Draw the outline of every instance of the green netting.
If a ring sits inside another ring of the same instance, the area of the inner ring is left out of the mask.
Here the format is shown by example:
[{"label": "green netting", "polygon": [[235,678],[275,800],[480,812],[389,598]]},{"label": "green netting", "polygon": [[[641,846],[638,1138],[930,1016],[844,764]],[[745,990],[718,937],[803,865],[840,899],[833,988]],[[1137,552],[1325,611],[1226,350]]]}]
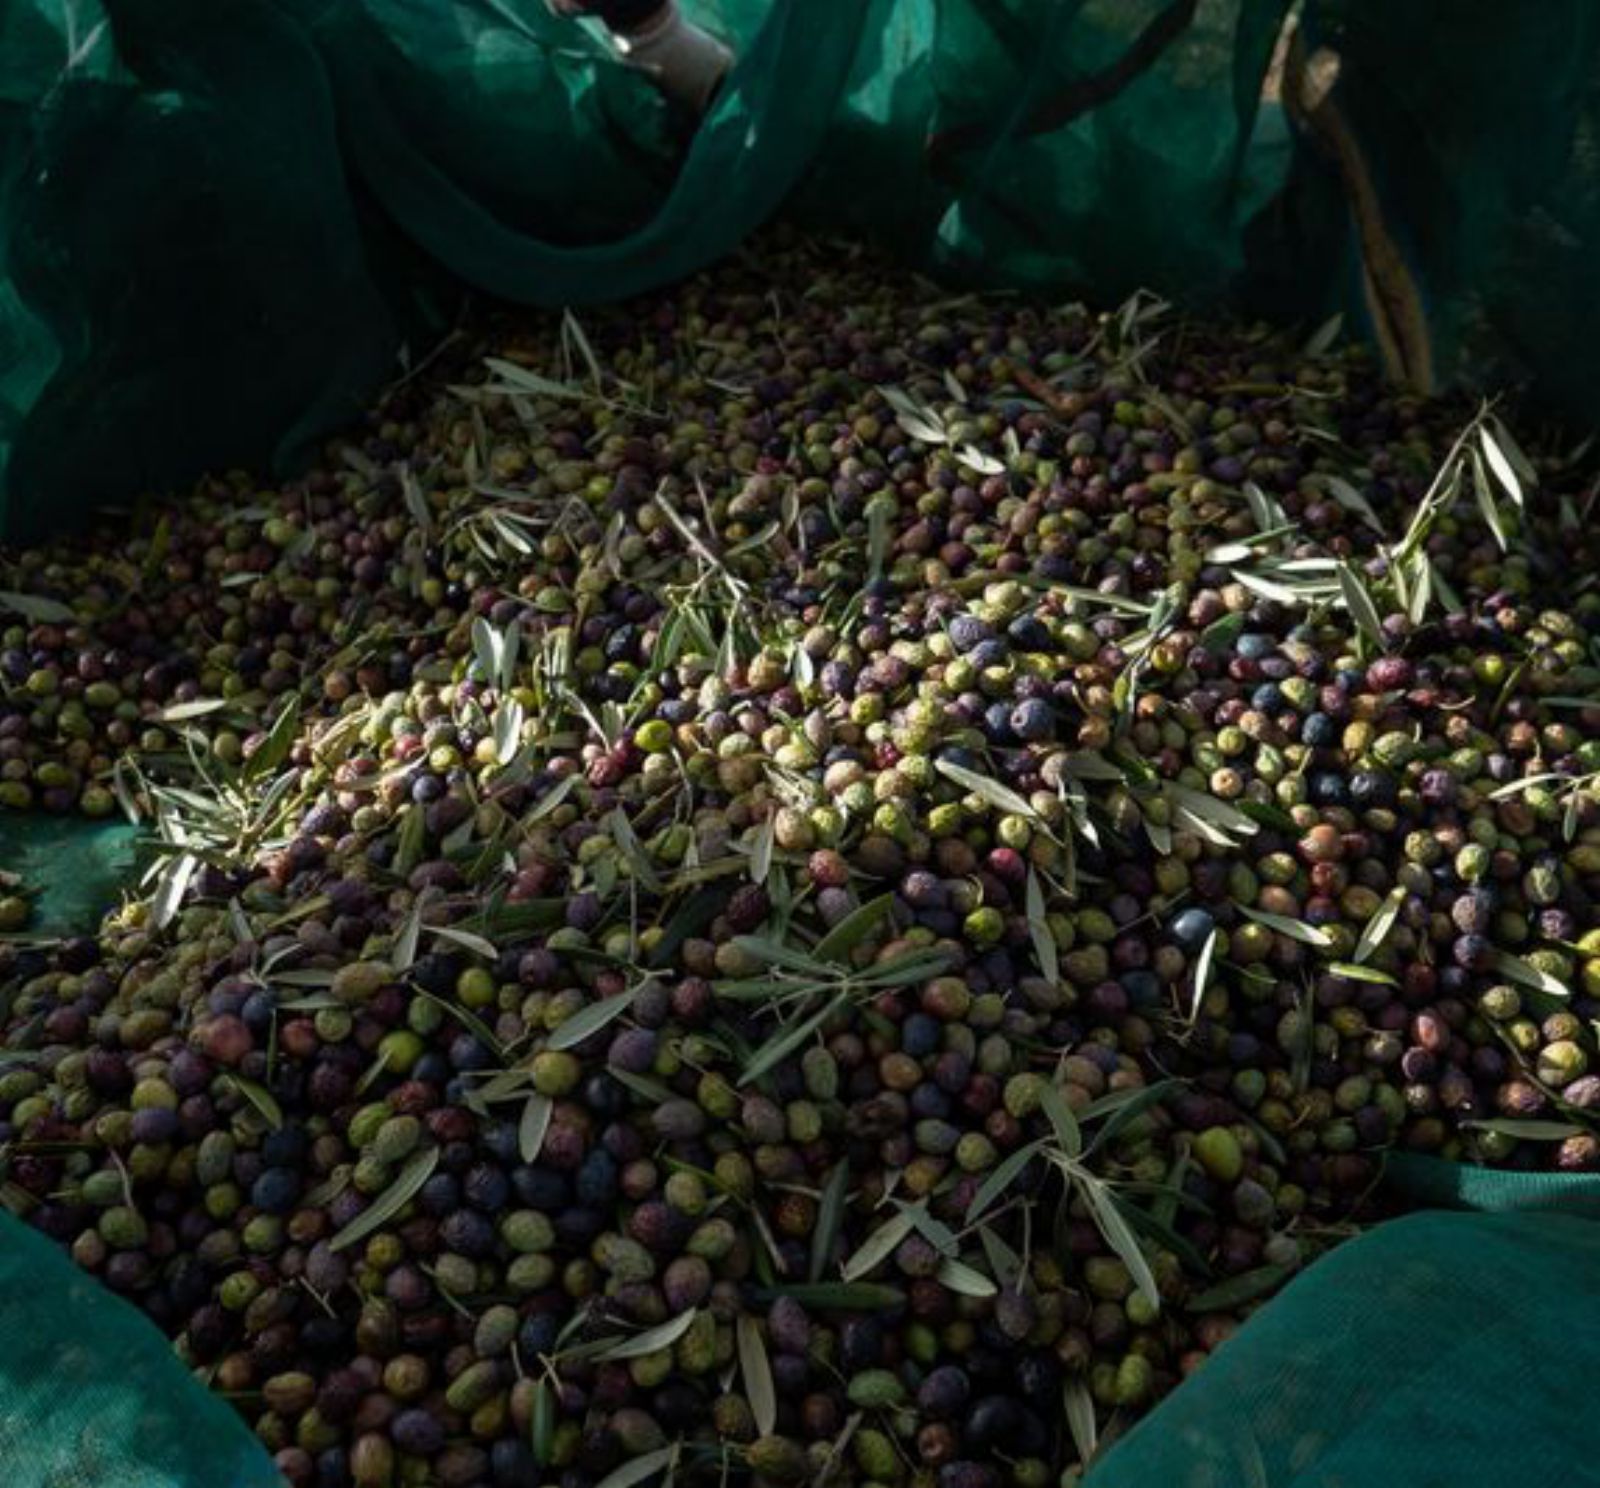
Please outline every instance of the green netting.
[{"label": "green netting", "polygon": [[282,1481],[269,1457],[231,1407],[202,1388],[176,1359],[167,1340],[137,1309],[106,1292],[99,1282],[79,1270],[55,1244],[0,1210],[0,1298],[4,1299],[6,1346],[0,1353],[0,1459],[7,1488],[278,1488]]},{"label": "green netting", "polygon": [[57,936],[91,932],[105,912],[114,906],[124,888],[131,886],[138,860],[139,830],[123,821],[94,821],[83,818],[7,813],[0,835],[0,870],[18,875],[34,907],[27,930],[30,935]]},{"label": "green netting", "polygon": [[[734,40],[741,61],[698,131],[612,56],[592,27],[552,18],[541,0],[464,0],[445,6],[367,0],[18,0],[0,9],[0,530],[20,537],[222,464],[291,468],[315,436],[345,420],[447,321],[462,284],[533,304],[609,301],[674,279],[722,255],[783,206],[810,227],[877,239],[919,267],[959,281],[1114,299],[1143,284],[1197,305],[1230,302],[1302,319],[1339,307],[1370,320],[1347,175],[1316,128],[1290,129],[1276,103],[1260,103],[1288,0],[685,0],[688,12]],[[1333,100],[1372,193],[1369,220],[1393,254],[1434,373],[1527,380],[1565,414],[1593,418],[1595,325],[1586,272],[1600,232],[1600,168],[1592,144],[1600,101],[1600,12],[1582,0],[1543,0],[1536,24],[1514,24],[1489,0],[1411,0],[1395,7],[1313,0],[1304,7],[1305,52],[1331,46],[1343,61]]]},{"label": "green netting", "polygon": [[1185,1384],[1113,1447],[1088,1476],[1084,1488],[1146,1488],[1157,1483],[1187,1488],[1366,1488],[1383,1483],[1431,1488],[1589,1481],[1588,1372],[1600,1358],[1586,1325],[1600,1301],[1600,1181],[1592,1176],[1513,1173],[1469,1168],[1406,1154],[1391,1160],[1390,1179],[1415,1202],[1470,1211],[1429,1210],[1383,1224],[1334,1250],[1263,1308]]},{"label": "green netting", "polygon": [[1283,0],[1049,0],[709,0],[686,8],[735,41],[741,60],[708,118],[693,132],[587,28],[551,18],[540,0],[469,0],[443,7],[375,0],[20,0],[0,10],[0,519],[14,538],[223,463],[284,467],[359,406],[448,313],[454,280],[518,300],[556,305],[612,299],[679,277],[727,252],[788,200],[808,224],[880,238],[920,266],[973,280],[1114,295],[1147,282],[1207,301],[1228,293],[1242,268],[1242,223],[1282,174],[1283,150],[1246,148]]}]

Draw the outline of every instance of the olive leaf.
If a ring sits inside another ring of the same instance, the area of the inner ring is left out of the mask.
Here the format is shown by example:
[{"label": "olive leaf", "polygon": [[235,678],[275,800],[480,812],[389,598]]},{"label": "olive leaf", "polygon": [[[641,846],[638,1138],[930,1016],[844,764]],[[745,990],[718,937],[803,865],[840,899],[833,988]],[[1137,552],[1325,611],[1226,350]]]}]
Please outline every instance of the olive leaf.
[{"label": "olive leaf", "polygon": [[775,844],[775,816],[768,816],[757,829],[751,855],[750,878],[758,885],[764,884],[770,872]]},{"label": "olive leaf", "polygon": [[1364,927],[1352,954],[1354,962],[1363,963],[1381,946],[1396,922],[1407,891],[1402,887],[1398,886],[1392,889]]},{"label": "olive leaf", "polygon": [[1246,627],[1247,619],[1243,613],[1235,612],[1224,615],[1203,629],[1200,639],[1202,647],[1213,656],[1225,655],[1231,651],[1236,640]]},{"label": "olive leaf", "polygon": [[536,1161],[551,1123],[553,1112],[553,1102],[551,1098],[535,1091],[528,1098],[518,1125],[518,1146],[522,1162],[531,1164]]},{"label": "olive leaf", "polygon": [[1373,984],[1395,986],[1399,985],[1397,979],[1391,975],[1375,968],[1350,962],[1334,962],[1329,964],[1329,971],[1345,978]]},{"label": "olive leaf", "polygon": [[1025,817],[1030,820],[1038,820],[1038,815],[1028,800],[996,781],[943,759],[935,761],[936,769],[969,792],[1006,813]]},{"label": "olive leaf", "polygon": [[1568,1123],[1530,1119],[1504,1118],[1466,1119],[1462,1126],[1525,1140],[1536,1141],[1560,1141],[1582,1133],[1583,1128]]},{"label": "olive leaf", "polygon": [[421,928],[421,905],[414,905],[400,933],[396,938],[391,949],[390,965],[397,974],[408,970],[416,961]]},{"label": "olive leaf", "polygon": [[1301,921],[1245,906],[1240,906],[1244,914],[1251,919],[1293,940],[1318,948],[1326,948],[1334,943],[1326,931]]},{"label": "olive leaf", "polygon": [[848,1161],[841,1159],[830,1172],[821,1192],[815,1226],[812,1233],[808,1267],[808,1281],[819,1282],[825,1273],[844,1220],[848,1199],[850,1172]]},{"label": "olive leaf", "polygon": [[[500,383],[485,383],[482,391],[503,395],[518,392],[559,399],[582,400],[588,395],[582,390],[537,374],[513,362],[494,357],[486,357],[483,364],[500,379]],[[471,389],[461,389],[456,391],[467,392]]]},{"label": "olive leaf", "polygon": [[967,444],[959,452],[960,461],[983,476],[1004,474],[1006,468],[1003,462],[983,452],[973,445]]},{"label": "olive leaf", "polygon": [[815,958],[822,962],[846,962],[851,952],[892,912],[895,898],[894,893],[886,893],[856,908],[839,921],[814,947]]},{"label": "olive leaf", "polygon": [[438,925],[425,925],[424,929],[431,935],[458,945],[483,959],[491,961],[498,959],[499,952],[492,942],[474,933],[454,926]]},{"label": "olive leaf", "polygon": [[0,608],[9,609],[34,624],[71,624],[77,619],[75,613],[68,605],[47,598],[14,591],[0,590]]},{"label": "olive leaf", "polygon": [[1326,354],[1337,342],[1343,330],[1344,312],[1335,312],[1314,331],[1302,348],[1302,356],[1310,361]]},{"label": "olive leaf", "polygon": [[1118,1202],[1107,1184],[1081,1167],[1074,1166],[1072,1176],[1100,1233],[1115,1254],[1123,1261],[1137,1289],[1154,1310],[1159,1310],[1161,1303],[1160,1293],[1138,1239],[1118,1206]]},{"label": "olive leaf", "polygon": [[788,1025],[776,1036],[763,1045],[753,1056],[742,1072],[738,1083],[741,1087],[760,1078],[809,1040],[823,1024],[847,999],[841,993],[810,1016]]},{"label": "olive leaf", "polygon": [[556,1418],[554,1390],[549,1380],[541,1378],[535,1384],[533,1404],[530,1416],[530,1445],[536,1464],[542,1467],[549,1466],[553,1455]]},{"label": "olive leaf", "polygon": [[974,1194],[967,1211],[967,1219],[970,1224],[989,1208],[1000,1195],[1004,1193],[1032,1159],[1044,1150],[1047,1144],[1044,1140],[1037,1140],[1019,1148],[1005,1158],[988,1176]]},{"label": "olive leaf", "polygon": [[283,707],[264,739],[251,755],[244,768],[244,777],[251,780],[263,778],[279,768],[288,756],[294,741],[300,717],[300,702],[298,697],[292,697]]},{"label": "olive leaf", "polygon": [[637,998],[640,988],[636,986],[622,992],[590,1003],[557,1025],[547,1044],[548,1049],[558,1051],[573,1048],[626,1012]]},{"label": "olive leaf", "polygon": [[1554,977],[1521,958],[1503,951],[1496,951],[1494,957],[1494,968],[1508,979],[1556,998],[1565,1000],[1571,997],[1571,990]]},{"label": "olive leaf", "polygon": [[897,1288],[881,1284],[840,1282],[781,1284],[758,1289],[755,1294],[757,1300],[768,1302],[782,1296],[789,1297],[806,1307],[822,1310],[869,1311],[894,1308],[904,1303],[906,1295]]},{"label": "olive leaf", "polygon": [[231,1075],[227,1077],[230,1085],[257,1111],[272,1130],[281,1129],[284,1123],[283,1113],[277,1101],[264,1087],[253,1081],[237,1075]]},{"label": "olive leaf", "polygon": [[1082,1133],[1078,1122],[1060,1089],[1052,1084],[1042,1084],[1039,1089],[1040,1108],[1051,1125],[1061,1150],[1069,1157],[1074,1158],[1080,1155],[1083,1145]]},{"label": "olive leaf", "polygon": [[551,815],[562,805],[579,784],[580,776],[573,774],[560,779],[522,819],[522,826],[526,828]]},{"label": "olive leaf", "polygon": [[1083,1376],[1075,1374],[1067,1378],[1063,1387],[1063,1409],[1071,1436],[1081,1462],[1087,1465],[1094,1456],[1098,1445],[1095,1405],[1087,1383]]},{"label": "olive leaf", "polygon": [[1202,947],[1196,962],[1193,977],[1193,989],[1188,1017],[1191,1024],[1197,1018],[1202,1007],[1219,938],[1219,932],[1214,926]]},{"label": "olive leaf", "polygon": [[422,807],[409,803],[402,812],[394,860],[394,872],[401,877],[408,876],[421,860],[425,847],[426,826]]},{"label": "olive leaf", "polygon": [[625,1462],[604,1477],[594,1488],[634,1488],[659,1473],[665,1471],[670,1472],[675,1467],[680,1451],[679,1444],[674,1443]]},{"label": "olive leaf", "polygon": [[624,810],[619,806],[610,813],[611,832],[620,852],[628,863],[638,884],[651,893],[659,894],[663,887]]},{"label": "olive leaf", "polygon": [[978,1229],[979,1239],[994,1276],[1004,1285],[1013,1286],[1018,1285],[1024,1269],[1023,1257],[1014,1249],[988,1224],[979,1224]]},{"label": "olive leaf", "polygon": [[671,1348],[688,1330],[693,1324],[698,1309],[690,1308],[674,1319],[622,1340],[607,1344],[592,1356],[596,1362],[611,1362],[646,1356]]},{"label": "olive leaf", "polygon": [[757,1431],[762,1436],[768,1436],[775,1430],[777,1418],[776,1392],[769,1359],[759,1326],[754,1319],[741,1313],[736,1321],[737,1348],[745,1396],[750,1405]]},{"label": "olive leaf", "polygon": [[1059,982],[1059,962],[1056,941],[1047,919],[1045,899],[1037,870],[1030,867],[1027,880],[1025,910],[1031,942],[1043,976],[1053,984]]},{"label": "olive leaf", "polygon": [[1183,1082],[1169,1077],[1138,1088],[1112,1091],[1092,1101],[1076,1114],[1081,1127],[1106,1117],[1110,1119],[1096,1133],[1088,1149],[1090,1153],[1111,1140],[1130,1122],[1150,1107],[1166,1099]]},{"label": "olive leaf", "polygon": [[503,766],[511,762],[519,747],[525,719],[525,712],[521,703],[514,697],[503,702],[497,709],[494,720],[493,733],[496,761]]},{"label": "olive leaf", "polygon": [[953,1258],[946,1258],[941,1263],[936,1273],[936,1279],[948,1290],[957,1294],[977,1298],[995,1297],[999,1289],[993,1280],[973,1267]]},{"label": "olive leaf", "polygon": [[[1486,420],[1478,429],[1479,441],[1483,455],[1496,480],[1519,508],[1525,505],[1523,481],[1508,454],[1508,450],[1516,450],[1516,446],[1502,424],[1496,422],[1499,438],[1490,429]],[[1521,463],[1532,484],[1532,472],[1524,457]],[[1508,448],[1502,448],[1502,440],[1506,442]]]},{"label": "olive leaf", "polygon": [[916,1229],[919,1215],[926,1205],[919,1204],[904,1207],[878,1227],[857,1250],[845,1262],[840,1273],[846,1282],[856,1281],[868,1274],[891,1255],[896,1248]]},{"label": "olive leaf", "polygon": [[189,884],[200,865],[200,858],[192,852],[183,852],[174,857],[163,867],[156,892],[151,901],[150,920],[155,929],[164,928],[176,915]]},{"label": "olive leaf", "polygon": [[221,711],[229,706],[229,700],[221,698],[208,698],[173,704],[163,709],[157,716],[159,721],[167,723],[175,723]]},{"label": "olive leaf", "polygon": [[1360,517],[1364,522],[1381,536],[1386,532],[1375,510],[1365,496],[1351,483],[1336,475],[1330,474],[1318,474],[1309,478],[1310,482],[1327,491],[1340,506]]},{"label": "olive leaf", "polygon": [[1368,637],[1376,647],[1383,648],[1386,642],[1380,613],[1353,564],[1341,563],[1336,572],[1344,605],[1360,631]]},{"label": "olive leaf", "polygon": [[1278,1289],[1292,1273],[1289,1267],[1268,1264],[1228,1278],[1190,1297],[1185,1305],[1190,1312],[1207,1312],[1231,1309],[1264,1296]]},{"label": "olive leaf", "polygon": [[365,1209],[340,1230],[329,1243],[332,1250],[337,1251],[346,1248],[379,1228],[402,1210],[421,1189],[433,1173],[440,1159],[440,1149],[436,1146],[428,1146],[414,1153],[387,1188]]},{"label": "olive leaf", "polygon": [[925,443],[940,445],[949,444],[949,438],[943,421],[933,408],[919,403],[903,390],[879,385],[878,390],[893,411],[898,424],[908,435]]}]

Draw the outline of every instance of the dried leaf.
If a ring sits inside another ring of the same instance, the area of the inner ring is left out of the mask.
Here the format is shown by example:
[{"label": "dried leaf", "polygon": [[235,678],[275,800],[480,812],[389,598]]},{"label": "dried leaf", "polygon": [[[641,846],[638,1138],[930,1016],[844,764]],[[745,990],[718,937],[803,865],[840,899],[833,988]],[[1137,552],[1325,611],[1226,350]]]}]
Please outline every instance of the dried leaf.
[{"label": "dried leaf", "polygon": [[335,1251],[345,1248],[366,1237],[401,1211],[420,1190],[437,1167],[441,1152],[436,1145],[420,1149],[411,1157],[390,1185],[365,1209],[340,1230],[330,1241],[330,1248]]},{"label": "dried leaf", "polygon": [[485,358],[485,365],[501,380],[500,384],[484,383],[484,391],[502,394],[520,391],[534,395],[569,400],[582,400],[588,396],[584,391],[539,375],[515,363],[498,358]]},{"label": "dried leaf", "polygon": [[777,1418],[777,1399],[770,1363],[759,1326],[753,1318],[742,1313],[736,1320],[737,1347],[745,1396],[750,1406],[758,1433],[767,1437],[775,1430]]}]

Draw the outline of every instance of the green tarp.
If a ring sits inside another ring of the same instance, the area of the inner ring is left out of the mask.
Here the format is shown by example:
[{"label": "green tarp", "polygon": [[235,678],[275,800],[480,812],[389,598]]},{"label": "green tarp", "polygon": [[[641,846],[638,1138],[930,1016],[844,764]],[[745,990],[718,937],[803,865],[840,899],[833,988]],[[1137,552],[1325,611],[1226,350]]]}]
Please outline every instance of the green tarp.
[{"label": "green tarp", "polygon": [[1588,1483],[1596,1478],[1588,1436],[1589,1374],[1600,1361],[1592,1326],[1600,1306],[1600,1177],[1494,1172],[1408,1155],[1391,1159],[1390,1182],[1417,1203],[1443,1206],[1386,1223],[1336,1248],[1265,1306],[1185,1384],[1114,1446],[1088,1476],[1084,1488],[1470,1488],[1474,1485]]},{"label": "green tarp", "polygon": [[166,1338],[134,1307],[109,1293],[50,1241],[0,1209],[0,1283],[6,1346],[0,1352],[0,1479],[10,1488],[282,1488],[271,1459],[232,1408],[193,1379],[174,1355]]}]

